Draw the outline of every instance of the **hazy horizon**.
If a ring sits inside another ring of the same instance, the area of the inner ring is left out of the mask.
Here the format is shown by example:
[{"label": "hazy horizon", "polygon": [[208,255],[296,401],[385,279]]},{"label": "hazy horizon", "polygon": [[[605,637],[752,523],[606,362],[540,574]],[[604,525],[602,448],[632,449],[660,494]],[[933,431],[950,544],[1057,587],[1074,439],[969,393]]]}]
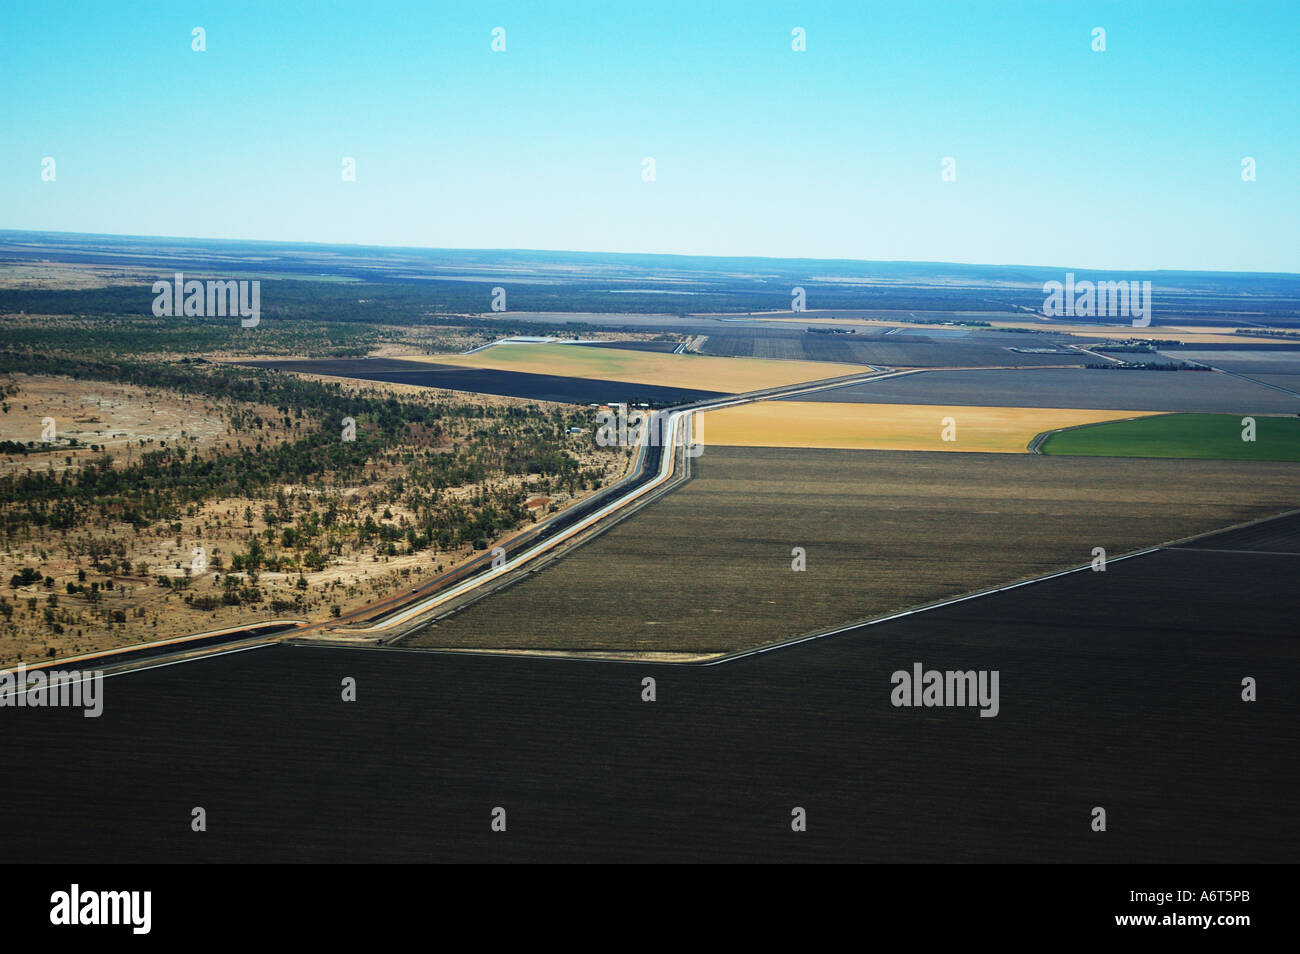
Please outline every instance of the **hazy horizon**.
[{"label": "hazy horizon", "polygon": [[132,239],[156,239],[171,242],[221,242],[289,246],[317,246],[323,248],[368,248],[396,251],[500,253],[533,253],[563,255],[626,257],[649,257],[695,259],[764,261],[794,263],[798,262],[914,266],[926,265],[997,269],[1076,270],[1081,272],[1132,273],[1156,274],[1162,273],[1285,276],[1300,278],[1300,272],[1241,269],[1214,269],[1168,268],[1145,269],[1099,266],[1083,263],[1053,264],[912,259],[863,259],[838,256],[827,257],[752,255],[704,255],[674,252],[517,247],[437,246],[350,242],[328,242],[308,240],[247,238],[242,237],[88,232],[35,229],[0,228],[0,234],[79,236],[91,238]]}]

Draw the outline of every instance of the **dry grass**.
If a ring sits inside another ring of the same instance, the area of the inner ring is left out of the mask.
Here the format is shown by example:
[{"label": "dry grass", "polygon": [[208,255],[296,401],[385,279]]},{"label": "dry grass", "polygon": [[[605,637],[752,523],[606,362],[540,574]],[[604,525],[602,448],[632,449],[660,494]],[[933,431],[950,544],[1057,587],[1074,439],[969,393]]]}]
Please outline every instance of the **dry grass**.
[{"label": "dry grass", "polygon": [[[157,577],[185,580],[197,544],[225,566],[254,539],[277,538],[282,526],[268,524],[264,511],[273,500],[240,496],[211,499],[138,529],[110,515],[91,513],[84,523],[65,531],[33,526],[0,539],[0,581],[31,567],[53,582],[5,588],[2,596],[15,608],[12,616],[0,617],[0,666],[45,659],[51,649],[60,656],[121,647],[284,616],[324,620],[336,603],[344,613],[401,592],[480,555],[469,545],[394,555],[381,554],[378,539],[361,546],[349,539],[320,571],[302,568],[307,590],[298,589],[299,570],[261,571],[257,584],[266,599],[256,604],[201,610],[185,603],[185,596],[220,597],[223,591],[215,564],[180,591],[158,585]],[[0,455],[0,473],[69,469],[108,458],[119,468],[164,445],[192,452],[251,453],[297,436],[274,407],[240,403],[239,410],[255,412],[264,426],[235,431],[230,420],[233,402],[128,384],[17,374],[0,376],[8,392],[0,419],[0,440],[39,441],[42,417],[55,417],[59,440],[75,436],[87,446]],[[418,516],[387,498],[387,481],[405,474],[401,465],[375,465],[358,484],[322,492],[318,487],[287,483],[281,485],[295,518],[333,503],[343,521],[359,522],[368,515],[380,524],[397,526]],[[493,475],[473,484],[444,488],[444,495],[472,509],[472,498],[481,491],[518,493],[530,499],[539,520],[551,505],[566,507],[595,493],[594,489],[540,493],[538,475]],[[617,479],[630,467],[630,453],[597,448],[588,434],[565,438],[564,448],[585,469],[602,468],[605,483]],[[431,401],[451,396],[428,389],[346,382],[346,392],[397,395],[408,401]],[[540,403],[508,398],[454,395],[458,403],[498,408]],[[483,421],[472,419],[449,426],[448,442],[467,441]],[[67,593],[68,584],[101,587],[98,602]],[[107,555],[112,568],[97,569],[89,554],[93,548]],[[301,600],[300,610],[275,612],[270,602]],[[131,563],[131,574],[119,572],[121,560]],[[121,612],[126,620],[113,623],[112,614]]]},{"label": "dry grass", "polygon": [[160,269],[140,266],[115,265],[105,266],[76,263],[41,262],[37,263],[15,263],[0,265],[0,289],[66,289],[83,290],[119,286],[149,286],[160,277]]},{"label": "dry grass", "polygon": [[[56,441],[29,455],[0,455],[0,470],[66,469],[69,461],[83,465],[89,458],[109,454],[115,461],[130,462],[142,453],[164,446],[183,446],[191,452],[202,453],[233,439],[225,416],[228,408],[213,398],[101,381],[80,380],[59,376],[36,376],[19,373],[0,376],[0,385],[18,389],[4,398],[0,424],[0,441],[40,442],[43,419],[54,418]],[[269,427],[256,434],[276,443],[292,436],[273,428],[280,416],[274,407],[261,406],[254,409]],[[66,446],[70,438],[81,443],[79,449]]]},{"label": "dry grass", "polygon": [[864,366],[807,361],[768,360],[670,354],[568,345],[511,343],[500,345],[472,355],[405,355],[406,359],[469,367],[618,381],[640,384],[667,386],[736,393],[864,372]]},{"label": "dry grass", "polygon": [[[1152,411],[948,406],[932,405],[765,401],[706,412],[702,434],[705,445],[732,446],[1014,453],[1024,453],[1035,435],[1056,428],[1150,415]],[[950,417],[955,423],[955,441],[943,441],[944,421]]]}]

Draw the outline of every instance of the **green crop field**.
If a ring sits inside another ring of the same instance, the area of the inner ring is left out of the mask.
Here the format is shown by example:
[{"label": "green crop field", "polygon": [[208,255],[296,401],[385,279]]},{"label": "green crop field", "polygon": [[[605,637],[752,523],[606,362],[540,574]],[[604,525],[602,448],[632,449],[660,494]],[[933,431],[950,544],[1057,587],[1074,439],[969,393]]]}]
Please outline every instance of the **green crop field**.
[{"label": "green crop field", "polygon": [[1242,439],[1248,428],[1241,415],[1232,414],[1181,413],[1089,425],[1051,435],[1042,443],[1041,452],[1050,455],[1243,460],[1300,461],[1300,417],[1255,415],[1254,441]]}]

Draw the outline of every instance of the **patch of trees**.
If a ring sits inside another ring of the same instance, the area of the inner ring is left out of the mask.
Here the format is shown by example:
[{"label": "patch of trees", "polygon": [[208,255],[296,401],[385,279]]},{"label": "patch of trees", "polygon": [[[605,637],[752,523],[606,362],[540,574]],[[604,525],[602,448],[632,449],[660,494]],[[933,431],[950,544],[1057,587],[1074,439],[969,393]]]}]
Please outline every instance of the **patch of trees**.
[{"label": "patch of trees", "polygon": [[[230,559],[230,572],[321,570],[350,538],[384,555],[467,546],[483,549],[491,539],[531,519],[520,493],[487,490],[487,481],[504,476],[531,476],[543,490],[582,491],[604,479],[600,467],[585,471],[564,448],[566,432],[582,412],[531,405],[500,407],[452,401],[410,401],[388,396],[349,396],[339,385],[303,380],[271,371],[186,362],[135,361],[13,350],[0,353],[0,371],[67,375],[77,379],[110,380],[221,399],[233,426],[256,432],[264,423],[256,408],[273,407],[293,437],[276,445],[257,442],[253,453],[160,446],[128,462],[102,454],[57,473],[50,469],[0,475],[0,530],[10,539],[34,527],[63,532],[83,526],[92,515],[122,523],[139,533],[158,523],[160,532],[181,533],[180,517],[207,501],[238,496],[275,500],[262,509],[266,530]],[[375,486],[368,492],[368,507],[399,504],[415,517],[345,520],[329,492],[347,486]],[[295,512],[284,494],[284,484],[306,485],[325,506],[321,513],[307,500]],[[259,590],[228,587],[219,599],[225,606],[260,602]],[[92,563],[100,572],[110,572],[119,562],[102,563],[115,543],[92,541]],[[341,440],[339,422],[346,416],[357,421],[356,440]],[[471,500],[454,500],[444,493],[451,487],[478,486]],[[156,574],[156,584],[181,591],[189,579]],[[245,509],[245,527],[254,526],[253,508]]]},{"label": "patch of trees", "polygon": [[1211,370],[1205,367],[1191,366],[1179,363],[1137,362],[1124,361],[1117,363],[1089,363],[1084,366],[1088,369],[1111,370],[1179,371],[1190,371]]}]

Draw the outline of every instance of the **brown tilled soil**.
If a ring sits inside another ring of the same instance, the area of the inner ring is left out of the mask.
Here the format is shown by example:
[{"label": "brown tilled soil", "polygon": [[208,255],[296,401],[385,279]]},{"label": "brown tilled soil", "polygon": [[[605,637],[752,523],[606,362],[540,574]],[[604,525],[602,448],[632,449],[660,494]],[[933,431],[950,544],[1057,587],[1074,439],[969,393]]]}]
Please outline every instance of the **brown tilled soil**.
[{"label": "brown tilled soil", "polygon": [[[410,646],[514,649],[719,652],[753,646],[1089,562],[1097,546],[1111,556],[1300,506],[1300,464],[1242,462],[1090,459],[978,454],[708,447],[691,482],[547,569],[414,636]],[[791,570],[794,547],[806,550],[806,571]]]}]

